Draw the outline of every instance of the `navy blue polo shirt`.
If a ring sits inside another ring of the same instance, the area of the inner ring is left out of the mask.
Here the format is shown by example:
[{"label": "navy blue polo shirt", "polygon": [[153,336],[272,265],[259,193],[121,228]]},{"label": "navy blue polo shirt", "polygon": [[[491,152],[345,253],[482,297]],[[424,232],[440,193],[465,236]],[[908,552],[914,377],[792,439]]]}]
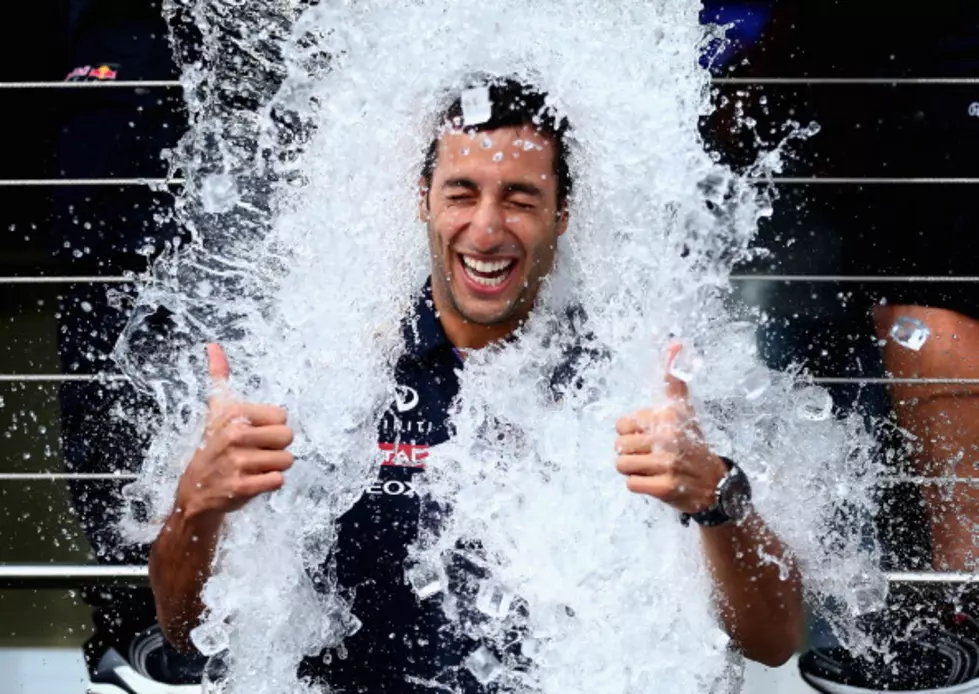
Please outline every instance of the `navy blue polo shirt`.
[{"label": "navy blue polo shirt", "polygon": [[430,285],[426,285],[404,327],[405,351],[395,367],[396,397],[380,419],[377,440],[383,459],[377,477],[354,506],[338,522],[338,540],[329,569],[353,606],[353,612],[363,625],[342,643],[344,654],[334,650],[303,662],[299,674],[329,683],[335,692],[387,692],[393,694],[434,691],[420,681],[435,681],[462,692],[479,692],[480,686],[459,663],[478,645],[470,642],[443,618],[439,599],[419,600],[404,578],[409,546],[416,540],[421,524],[437,523],[442,510],[424,497],[423,480],[428,449],[449,439],[448,411],[459,390],[458,371],[463,365],[442,328],[432,301]]}]

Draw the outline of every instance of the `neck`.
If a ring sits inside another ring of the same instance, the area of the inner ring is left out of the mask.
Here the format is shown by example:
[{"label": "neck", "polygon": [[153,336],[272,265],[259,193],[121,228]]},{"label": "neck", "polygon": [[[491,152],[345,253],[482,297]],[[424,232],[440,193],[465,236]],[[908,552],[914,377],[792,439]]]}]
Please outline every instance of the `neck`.
[{"label": "neck", "polygon": [[433,300],[443,329],[451,344],[459,349],[480,349],[490,344],[504,339],[515,331],[522,324],[523,318],[515,318],[504,323],[489,325],[478,324],[467,320],[456,310],[452,303],[444,293],[439,282],[433,282],[432,291]]}]

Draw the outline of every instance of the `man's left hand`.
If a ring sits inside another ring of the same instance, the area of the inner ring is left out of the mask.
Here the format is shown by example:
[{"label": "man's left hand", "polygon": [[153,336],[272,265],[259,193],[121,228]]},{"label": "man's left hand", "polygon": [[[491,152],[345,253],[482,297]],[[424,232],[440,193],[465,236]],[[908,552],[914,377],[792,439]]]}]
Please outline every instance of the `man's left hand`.
[{"label": "man's left hand", "polygon": [[[703,511],[714,505],[716,487],[728,471],[728,465],[708,448],[697,425],[695,413],[688,399],[688,389],[684,382],[670,374],[668,365],[666,378],[666,391],[670,402],[663,407],[640,410],[631,416],[621,418],[616,425],[618,435],[615,445],[617,456],[616,469],[627,478],[627,485],[630,491],[651,496],[663,501],[679,511],[692,514]],[[668,364],[671,365],[682,346],[675,344],[670,346]]]}]

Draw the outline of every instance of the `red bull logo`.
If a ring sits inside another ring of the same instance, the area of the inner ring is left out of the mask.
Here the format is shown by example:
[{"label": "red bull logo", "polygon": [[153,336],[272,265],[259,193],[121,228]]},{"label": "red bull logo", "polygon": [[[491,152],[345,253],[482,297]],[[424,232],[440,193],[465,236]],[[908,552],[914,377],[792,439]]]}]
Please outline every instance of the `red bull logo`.
[{"label": "red bull logo", "polygon": [[87,65],[77,67],[70,71],[66,77],[66,81],[88,81],[95,80],[100,81],[113,80],[117,79],[118,73],[118,65],[108,64],[102,64],[97,66]]},{"label": "red bull logo", "polygon": [[99,80],[114,80],[117,76],[117,71],[112,69],[109,65],[101,65],[101,66],[91,69],[87,76]]}]

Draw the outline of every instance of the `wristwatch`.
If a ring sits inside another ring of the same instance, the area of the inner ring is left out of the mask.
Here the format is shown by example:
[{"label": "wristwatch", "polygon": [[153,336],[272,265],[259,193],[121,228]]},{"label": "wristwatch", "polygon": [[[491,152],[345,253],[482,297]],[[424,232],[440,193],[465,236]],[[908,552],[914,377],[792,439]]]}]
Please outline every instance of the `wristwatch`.
[{"label": "wristwatch", "polygon": [[722,525],[729,522],[739,522],[747,516],[751,509],[751,488],[747,477],[740,467],[729,459],[721,457],[728,467],[728,472],[720,481],[715,490],[715,502],[711,507],[694,514],[682,513],[680,517],[681,523],[686,527],[691,519],[702,526],[711,527]]}]

